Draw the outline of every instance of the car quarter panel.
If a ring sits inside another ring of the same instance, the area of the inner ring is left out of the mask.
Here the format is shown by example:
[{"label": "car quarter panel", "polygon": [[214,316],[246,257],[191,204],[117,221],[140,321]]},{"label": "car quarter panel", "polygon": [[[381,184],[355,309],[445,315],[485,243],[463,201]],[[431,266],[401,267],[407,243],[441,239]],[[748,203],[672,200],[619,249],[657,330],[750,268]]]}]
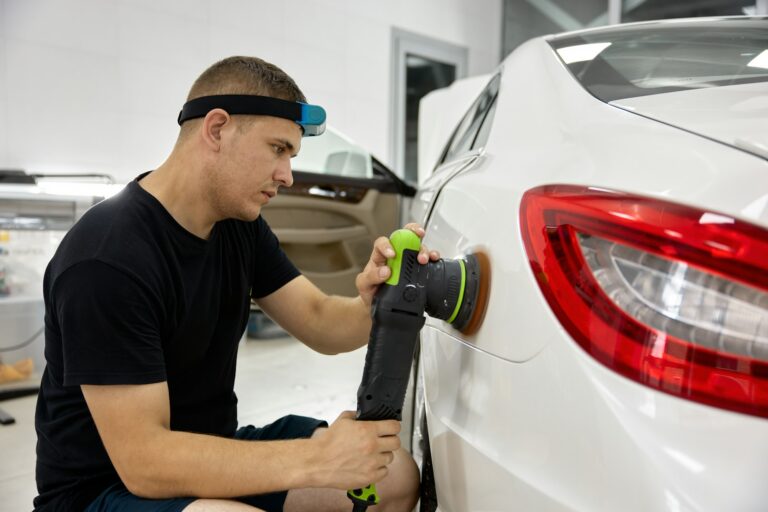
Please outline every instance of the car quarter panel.
[{"label": "car quarter panel", "polygon": [[[513,509],[543,511],[558,510],[615,511],[759,510],[768,500],[768,490],[763,482],[768,466],[768,421],[726,412],[656,392],[617,375],[591,359],[553,324],[540,327],[540,335],[550,342],[540,355],[525,363],[514,363],[498,358],[429,325],[422,333],[422,365],[432,458],[441,511]],[[513,344],[519,333],[512,327],[498,336]]]},{"label": "car quarter panel", "polygon": [[430,436],[441,510],[496,509],[549,510],[759,510],[768,500],[768,489],[760,482],[767,469],[768,421],[724,411],[665,395],[618,376],[586,355],[563,330],[541,294],[528,262],[520,235],[519,203],[524,191],[543,184],[564,183],[586,185],[637,193],[720,212],[768,228],[768,163],[764,159],[601,102],[579,86],[543,39],[527,42],[505,61],[497,112],[486,150],[468,167],[443,184],[427,223],[426,245],[451,258],[480,248],[489,255],[492,272],[489,303],[483,325],[474,336],[465,337],[443,322],[429,318],[422,334],[422,362]]},{"label": "car quarter panel", "polygon": [[[524,192],[539,185],[558,183],[587,185],[641,194],[721,212],[768,228],[768,161],[733,148],[620,109],[597,100],[578,85],[543,40],[534,40],[515,51],[505,63],[498,108],[487,147],[472,163],[442,185],[427,223],[426,246],[439,250],[445,258],[480,249],[488,253],[493,271],[487,315],[479,332],[467,340],[486,351],[511,361],[526,361],[545,347],[536,331],[540,324],[554,321],[531,272],[520,235],[519,203]],[[512,321],[525,333],[512,345],[485,334],[500,332]]]}]

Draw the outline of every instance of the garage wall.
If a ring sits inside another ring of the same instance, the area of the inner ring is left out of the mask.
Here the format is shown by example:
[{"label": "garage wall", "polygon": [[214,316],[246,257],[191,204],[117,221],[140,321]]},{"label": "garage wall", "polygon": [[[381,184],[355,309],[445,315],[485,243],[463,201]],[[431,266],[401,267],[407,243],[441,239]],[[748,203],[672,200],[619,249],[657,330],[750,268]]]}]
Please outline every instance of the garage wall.
[{"label": "garage wall", "polygon": [[234,54],[256,55],[276,63],[294,77],[309,99],[327,107],[330,123],[370,149],[385,162],[389,155],[390,78],[390,42],[392,26],[468,47],[470,75],[489,72],[499,63],[501,43],[501,0],[219,0],[0,0],[0,168],[21,168],[31,172],[107,172],[123,182],[161,163],[171,148],[177,133],[176,117],[193,79],[213,61]]}]

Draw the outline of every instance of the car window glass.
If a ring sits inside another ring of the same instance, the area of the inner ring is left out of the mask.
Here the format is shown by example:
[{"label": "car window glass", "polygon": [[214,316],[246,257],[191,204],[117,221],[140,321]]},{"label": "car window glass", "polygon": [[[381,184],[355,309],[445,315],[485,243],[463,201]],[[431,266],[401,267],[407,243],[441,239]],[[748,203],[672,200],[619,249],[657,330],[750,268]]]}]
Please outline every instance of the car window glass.
[{"label": "car window glass", "polygon": [[577,35],[554,38],[549,42],[578,81],[596,97],[606,102],[628,98],[686,90],[763,82],[768,80],[768,19],[720,19],[709,23],[685,22],[631,26],[627,28],[599,30]]},{"label": "car window glass", "polygon": [[447,161],[458,155],[470,150],[487,112],[493,103],[499,89],[500,75],[494,76],[469,109],[467,113],[459,123],[447,145],[440,163]]},{"label": "car window glass", "polygon": [[319,136],[303,138],[299,154],[291,162],[292,170],[355,178],[373,178],[372,159],[370,154],[361,147],[345,137],[331,129],[327,129],[325,133]]},{"label": "car window glass", "polygon": [[481,124],[479,131],[478,131],[471,149],[477,149],[485,146],[487,142],[495,113],[497,101],[494,99]]}]

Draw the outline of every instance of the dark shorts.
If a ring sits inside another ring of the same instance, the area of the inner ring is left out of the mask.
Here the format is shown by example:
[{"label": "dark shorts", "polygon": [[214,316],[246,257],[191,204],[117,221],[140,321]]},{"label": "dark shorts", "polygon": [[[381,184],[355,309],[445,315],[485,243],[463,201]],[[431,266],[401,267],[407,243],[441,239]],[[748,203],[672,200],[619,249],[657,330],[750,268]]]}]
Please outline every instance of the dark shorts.
[{"label": "dark shorts", "polygon": [[[179,512],[198,498],[191,497],[155,500],[137,497],[129,492],[121,483],[112,485],[108,488],[88,506],[84,512]],[[262,428],[248,426],[238,429],[233,438],[244,440],[274,440],[308,438],[319,427],[327,426],[326,421],[300,416],[291,415],[282,418]],[[277,512],[282,510],[288,491],[274,493],[236,498],[236,500],[264,510],[268,512]]]}]

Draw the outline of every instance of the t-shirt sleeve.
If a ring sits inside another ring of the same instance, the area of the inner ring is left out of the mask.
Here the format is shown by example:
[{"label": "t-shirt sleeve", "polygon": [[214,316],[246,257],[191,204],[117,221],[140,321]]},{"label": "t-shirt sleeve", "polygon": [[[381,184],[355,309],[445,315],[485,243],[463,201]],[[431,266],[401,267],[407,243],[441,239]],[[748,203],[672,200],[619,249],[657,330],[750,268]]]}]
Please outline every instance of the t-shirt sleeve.
[{"label": "t-shirt sleeve", "polygon": [[74,265],[57,278],[51,291],[54,309],[60,329],[64,369],[64,385],[99,384],[145,384],[167,380],[160,333],[160,316],[159,306],[146,287],[142,286],[136,278],[103,262],[89,261]]},{"label": "t-shirt sleeve", "polygon": [[299,271],[283,251],[276,236],[264,219],[260,216],[254,224],[257,231],[256,235],[254,279],[252,283],[251,294],[252,298],[258,299],[269,295],[300,275]]}]

